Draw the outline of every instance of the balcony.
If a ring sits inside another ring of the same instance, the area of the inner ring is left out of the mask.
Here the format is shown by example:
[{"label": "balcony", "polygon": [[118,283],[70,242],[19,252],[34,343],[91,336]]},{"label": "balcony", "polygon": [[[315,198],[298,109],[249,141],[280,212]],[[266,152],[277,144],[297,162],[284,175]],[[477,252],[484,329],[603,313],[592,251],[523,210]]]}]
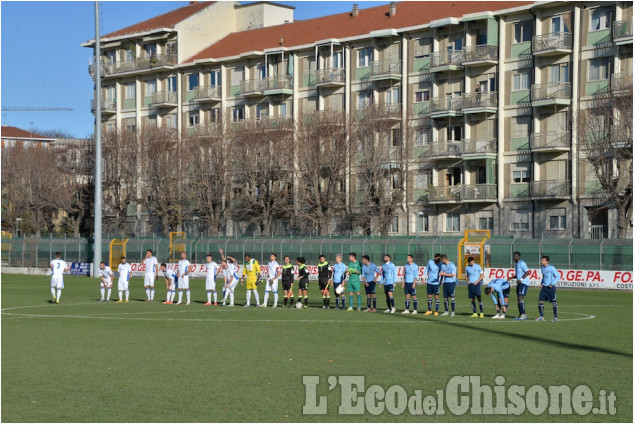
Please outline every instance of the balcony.
[{"label": "balcony", "polygon": [[564,152],[570,150],[570,132],[565,132],[549,131],[551,132],[537,133],[533,133],[530,137],[530,149],[534,152]]},{"label": "balcony", "polygon": [[566,199],[570,197],[571,193],[571,185],[569,180],[547,180],[543,181],[534,181],[530,183],[530,195],[532,199]]},{"label": "balcony", "polygon": [[461,201],[466,202],[496,202],[497,198],[497,188],[495,184],[477,184],[475,185],[467,185],[461,186],[460,193],[460,197]]},{"label": "balcony", "polygon": [[260,118],[260,123],[266,131],[281,131],[292,132],[294,128],[293,123],[292,117],[281,116],[273,117],[269,116],[265,116]]},{"label": "balcony", "polygon": [[[101,75],[102,77],[106,77],[114,73],[115,71],[115,64],[113,63],[101,61]],[[88,69],[89,73],[93,79],[95,79],[95,75],[96,69],[95,64],[89,64],[89,68]]]},{"label": "balcony", "polygon": [[558,105],[570,105],[571,101],[571,83],[565,82],[550,82],[548,83],[531,85],[531,94],[532,106],[536,107]]},{"label": "balcony", "polygon": [[612,91],[614,95],[625,95],[632,96],[633,79],[633,75],[630,73],[618,73],[611,75],[610,86]]},{"label": "balcony", "polygon": [[488,45],[480,45],[474,46],[465,47],[463,51],[463,59],[462,64],[465,66],[477,66],[494,65],[498,63],[498,46]]},{"label": "balcony", "polygon": [[464,56],[462,51],[442,51],[440,52],[436,52],[431,54],[430,72],[436,72],[453,71],[457,70],[462,69],[462,64]]},{"label": "balcony", "polygon": [[375,104],[371,106],[373,108],[375,116],[378,120],[391,121],[397,122],[401,120],[401,110],[402,112],[401,104]]},{"label": "balcony", "polygon": [[212,102],[218,102],[221,100],[222,86],[200,86],[195,88],[194,92],[193,101],[201,103]]},{"label": "balcony", "polygon": [[248,80],[244,80],[240,82],[240,95],[246,97],[255,97],[264,96],[263,89],[263,80],[259,79],[252,79]]},{"label": "balcony", "polygon": [[440,142],[435,142],[429,145],[429,147],[427,151],[422,152],[421,156],[426,158],[439,160],[444,159],[461,159],[462,149],[462,143],[457,141],[453,141],[449,142],[445,141],[438,141]]},{"label": "balcony", "polygon": [[612,26],[613,40],[617,45],[630,44],[633,42],[633,19],[623,20],[613,22]]},{"label": "balcony", "polygon": [[462,96],[463,100],[462,110],[463,114],[486,113],[497,113],[497,92],[476,92],[474,93],[467,93]]},{"label": "balcony", "polygon": [[429,188],[428,199],[429,203],[433,204],[456,203],[460,202],[461,196],[461,186],[455,185],[457,186],[447,186],[431,187]]},{"label": "balcony", "polygon": [[[131,72],[149,72],[159,68],[173,68],[176,63],[176,56],[171,54],[160,54],[142,58],[137,58],[130,60],[120,61],[112,63],[106,63],[102,61],[102,75],[106,77],[116,74]],[[95,69],[94,64],[89,66],[89,73],[94,76]]]},{"label": "balcony", "polygon": [[152,98],[150,106],[160,108],[172,108],[177,106],[178,98],[176,91],[157,91],[152,94]]},{"label": "balcony", "polygon": [[533,54],[536,56],[547,56],[568,54],[572,52],[572,43],[573,37],[571,33],[560,32],[556,33],[550,33],[542,35],[537,35],[533,37],[532,44]]},{"label": "balcony", "polygon": [[401,80],[401,69],[402,63],[401,61],[387,60],[382,61],[372,61],[370,64],[370,71],[369,78],[371,81],[384,80],[384,79],[391,80]]},{"label": "balcony", "polygon": [[493,138],[474,138],[472,139],[466,139],[462,141],[462,153],[463,159],[467,160],[482,159],[494,157],[497,153],[497,139]]},{"label": "balcony", "polygon": [[463,99],[461,95],[454,95],[452,96],[448,96],[431,98],[429,110],[432,118],[441,118],[462,116]]},{"label": "balcony", "polygon": [[[116,99],[101,99],[101,111],[102,115],[112,115],[116,113]],[[96,103],[95,99],[91,99],[91,112],[94,113],[96,112]]]},{"label": "balcony", "polygon": [[276,95],[280,94],[289,95],[293,94],[293,76],[278,75],[274,76],[266,77],[262,82],[262,88],[264,95]]},{"label": "balcony", "polygon": [[610,147],[613,149],[632,149],[633,144],[632,125],[624,125],[617,122],[612,124],[609,130],[609,135]]},{"label": "balcony", "polygon": [[332,88],[341,87],[345,85],[346,79],[346,71],[343,69],[334,69],[330,68],[328,69],[322,69],[314,71],[312,80],[312,86],[321,87]]}]

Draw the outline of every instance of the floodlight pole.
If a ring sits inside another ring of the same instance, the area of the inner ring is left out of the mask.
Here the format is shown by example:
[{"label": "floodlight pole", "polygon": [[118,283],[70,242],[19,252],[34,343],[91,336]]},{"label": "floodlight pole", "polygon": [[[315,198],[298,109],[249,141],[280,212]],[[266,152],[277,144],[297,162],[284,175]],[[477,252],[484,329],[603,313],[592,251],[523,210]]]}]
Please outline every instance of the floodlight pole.
[{"label": "floodlight pole", "polygon": [[101,67],[100,44],[100,24],[99,1],[95,1],[95,31],[96,35],[95,40],[94,61],[95,77],[95,102],[96,106],[95,125],[95,190],[94,213],[94,241],[93,276],[97,276],[99,272],[99,268],[102,254],[102,156],[101,123]]}]

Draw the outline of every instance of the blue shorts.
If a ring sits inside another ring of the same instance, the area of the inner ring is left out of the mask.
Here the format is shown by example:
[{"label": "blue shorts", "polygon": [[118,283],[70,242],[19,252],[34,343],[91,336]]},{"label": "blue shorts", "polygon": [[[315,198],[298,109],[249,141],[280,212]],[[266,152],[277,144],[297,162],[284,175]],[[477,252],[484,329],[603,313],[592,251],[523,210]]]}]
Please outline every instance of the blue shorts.
[{"label": "blue shorts", "polygon": [[443,297],[445,298],[454,297],[455,295],[455,290],[456,282],[444,282],[443,285]]},{"label": "blue shorts", "polygon": [[412,286],[413,284],[412,282],[408,283],[409,282],[405,282],[404,287],[404,291],[405,295],[409,295],[416,296],[416,286],[415,286],[414,290]]},{"label": "blue shorts", "polygon": [[541,289],[539,296],[539,301],[544,301],[555,302],[557,301],[556,296],[556,289],[554,285],[550,288],[547,286],[542,286]]},{"label": "blue shorts", "polygon": [[394,284],[384,284],[384,291],[387,295],[390,292],[394,292]]},{"label": "blue shorts", "polygon": [[525,296],[527,295],[528,285],[522,283],[518,283],[516,288],[516,292],[518,296]]},{"label": "blue shorts", "polygon": [[481,296],[481,289],[482,285],[483,284],[479,283],[476,285],[470,283],[469,285],[468,283],[468,295],[469,299],[473,299],[478,296]]},{"label": "blue shorts", "polygon": [[375,294],[375,292],[376,282],[369,282],[367,287],[365,284],[365,292],[367,295],[371,294]]},{"label": "blue shorts", "polygon": [[439,284],[434,284],[428,283],[427,286],[427,295],[439,295]]}]

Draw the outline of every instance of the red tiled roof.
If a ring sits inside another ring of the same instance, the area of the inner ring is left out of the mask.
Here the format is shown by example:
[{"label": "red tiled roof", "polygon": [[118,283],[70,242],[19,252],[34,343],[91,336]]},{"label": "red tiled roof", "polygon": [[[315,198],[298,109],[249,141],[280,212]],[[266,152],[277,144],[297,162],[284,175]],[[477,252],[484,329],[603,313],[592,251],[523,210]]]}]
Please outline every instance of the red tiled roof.
[{"label": "red tiled roof", "polygon": [[388,16],[389,5],[385,5],[359,10],[358,17],[353,17],[350,12],[320,17],[302,21],[240,32],[230,34],[185,61],[190,62],[195,60],[236,56],[244,52],[259,51],[269,48],[279,47],[281,37],[284,47],[300,46],[331,38],[338,39],[367,34],[373,31],[393,28],[398,29],[425,24],[435,20],[451,17],[461,17],[466,14],[507,9],[532,4],[532,1],[458,1],[454,2],[444,1],[409,1],[397,3],[396,13],[393,17]]},{"label": "red tiled roof", "polygon": [[3,138],[18,138],[33,139],[35,138],[40,139],[44,139],[53,140],[53,138],[46,137],[32,132],[15,127],[9,126],[0,126],[0,136]]},{"label": "red tiled roof", "polygon": [[203,9],[214,3],[208,1],[188,5],[184,7],[174,10],[147,20],[102,36],[102,38],[108,38],[138,33],[160,28],[173,28],[178,23],[193,15]]}]

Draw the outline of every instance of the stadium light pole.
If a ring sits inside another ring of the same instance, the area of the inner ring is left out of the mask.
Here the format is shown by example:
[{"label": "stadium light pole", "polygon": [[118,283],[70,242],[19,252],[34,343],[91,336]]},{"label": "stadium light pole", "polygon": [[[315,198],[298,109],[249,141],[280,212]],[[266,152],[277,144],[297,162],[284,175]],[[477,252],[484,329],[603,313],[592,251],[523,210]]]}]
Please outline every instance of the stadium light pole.
[{"label": "stadium light pole", "polygon": [[95,126],[95,190],[94,213],[94,241],[93,276],[97,276],[99,272],[99,266],[101,261],[102,237],[102,161],[101,128],[101,70],[100,47],[100,24],[99,1],[95,1],[95,48],[94,52],[95,82],[95,101],[96,105]]}]

